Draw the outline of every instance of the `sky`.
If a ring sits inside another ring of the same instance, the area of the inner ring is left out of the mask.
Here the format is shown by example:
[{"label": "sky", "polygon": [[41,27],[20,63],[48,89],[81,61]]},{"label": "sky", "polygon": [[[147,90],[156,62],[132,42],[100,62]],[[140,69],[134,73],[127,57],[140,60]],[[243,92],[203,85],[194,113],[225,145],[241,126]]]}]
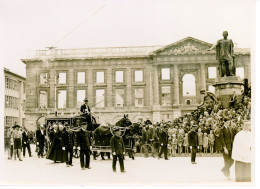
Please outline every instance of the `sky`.
[{"label": "sky", "polygon": [[26,57],[27,50],[35,50],[44,49],[53,45],[59,48],[78,48],[101,47],[142,46],[163,45],[167,45],[189,36],[211,43],[215,43],[218,39],[222,38],[222,32],[226,29],[229,33],[229,37],[240,47],[252,47],[254,44],[255,5],[253,0],[141,0],[36,0],[0,0],[0,35],[1,42],[0,46],[2,54],[0,60],[4,67],[8,68],[12,71],[25,76],[25,66],[20,60]]}]

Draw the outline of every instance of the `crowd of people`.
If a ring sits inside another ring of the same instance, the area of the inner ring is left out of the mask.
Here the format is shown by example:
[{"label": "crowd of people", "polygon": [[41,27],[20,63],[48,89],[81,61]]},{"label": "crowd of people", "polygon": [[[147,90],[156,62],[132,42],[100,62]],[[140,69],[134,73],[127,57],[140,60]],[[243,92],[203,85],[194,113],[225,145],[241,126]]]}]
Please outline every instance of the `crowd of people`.
[{"label": "crowd of people", "polygon": [[[196,165],[196,153],[222,153],[224,158],[225,166],[222,170],[225,176],[229,177],[229,169],[233,163],[232,154],[232,145],[237,133],[242,130],[244,124],[244,120],[251,120],[251,98],[246,95],[242,96],[240,103],[236,103],[236,96],[234,92],[229,108],[224,108],[220,101],[216,103],[212,101],[205,105],[199,106],[197,110],[171,121],[166,122],[164,121],[153,123],[147,119],[144,123],[139,123],[142,128],[142,134],[135,142],[136,152],[140,151],[142,145],[149,143],[155,148],[159,150],[158,158],[161,158],[163,153],[165,159],[168,160],[170,156],[176,156],[176,154],[191,153],[191,163]],[[66,162],[67,167],[73,166],[72,162],[73,156],[73,151],[76,147],[80,152],[80,164],[82,169],[90,169],[90,157],[92,153],[92,133],[87,130],[87,123],[83,123],[79,131],[74,135],[69,125],[55,124],[47,137],[44,125],[40,125],[36,131],[35,135],[23,128],[17,125],[6,131],[6,148],[8,152],[8,159],[16,158],[17,156],[21,162],[21,149],[24,157],[27,149],[30,158],[32,154],[30,147],[30,143],[34,141],[36,142],[38,158],[42,158],[46,153],[46,158],[58,162]],[[111,147],[113,158],[112,170],[116,172],[116,162],[119,158],[121,172],[125,172],[123,162],[125,151],[124,145],[122,138],[119,134],[111,138]],[[44,150],[46,140],[50,140],[50,146],[47,152]]]}]

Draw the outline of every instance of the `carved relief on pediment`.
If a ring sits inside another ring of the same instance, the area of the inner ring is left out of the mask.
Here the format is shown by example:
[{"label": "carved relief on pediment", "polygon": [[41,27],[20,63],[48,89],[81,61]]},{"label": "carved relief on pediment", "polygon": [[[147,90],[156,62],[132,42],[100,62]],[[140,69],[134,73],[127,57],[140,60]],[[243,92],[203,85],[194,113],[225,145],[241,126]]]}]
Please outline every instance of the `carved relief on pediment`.
[{"label": "carved relief on pediment", "polygon": [[161,54],[167,55],[174,54],[180,54],[191,53],[195,53],[203,51],[205,51],[211,47],[212,46],[202,43],[201,43],[197,41],[191,40],[189,38],[189,40],[181,42],[178,44],[172,45],[172,46],[167,48],[160,53]]}]

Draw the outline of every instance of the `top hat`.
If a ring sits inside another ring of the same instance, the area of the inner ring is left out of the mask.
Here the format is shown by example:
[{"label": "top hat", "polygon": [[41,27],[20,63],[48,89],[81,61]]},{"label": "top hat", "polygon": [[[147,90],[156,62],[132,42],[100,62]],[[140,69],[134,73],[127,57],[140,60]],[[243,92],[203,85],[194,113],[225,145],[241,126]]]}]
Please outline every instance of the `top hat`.
[{"label": "top hat", "polygon": [[86,98],[85,97],[84,102],[88,102],[88,99]]}]

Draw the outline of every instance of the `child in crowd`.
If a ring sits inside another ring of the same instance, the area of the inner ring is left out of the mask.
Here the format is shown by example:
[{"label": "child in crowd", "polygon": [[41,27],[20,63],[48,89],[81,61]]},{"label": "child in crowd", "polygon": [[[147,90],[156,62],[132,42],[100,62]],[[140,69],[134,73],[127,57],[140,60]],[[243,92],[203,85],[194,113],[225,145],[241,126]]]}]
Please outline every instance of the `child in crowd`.
[{"label": "child in crowd", "polygon": [[177,144],[177,139],[175,134],[173,135],[172,136],[172,156],[175,157],[176,156]]},{"label": "child in crowd", "polygon": [[183,144],[183,145],[185,149],[185,153],[188,153],[188,145],[189,147],[188,142],[188,133],[185,133]]},{"label": "child in crowd", "polygon": [[210,152],[212,155],[214,148],[215,137],[213,131],[214,130],[211,130],[209,135],[208,138],[209,142]]},{"label": "child in crowd", "polygon": [[199,149],[199,153],[201,153],[203,145],[203,134],[200,127],[198,130],[198,141]]},{"label": "child in crowd", "polygon": [[208,149],[208,138],[207,133],[204,133],[203,140],[203,145],[204,153],[207,153]]},{"label": "child in crowd", "polygon": [[181,154],[182,152],[182,147],[184,139],[184,133],[183,132],[179,132],[177,139],[178,141],[178,153]]}]

